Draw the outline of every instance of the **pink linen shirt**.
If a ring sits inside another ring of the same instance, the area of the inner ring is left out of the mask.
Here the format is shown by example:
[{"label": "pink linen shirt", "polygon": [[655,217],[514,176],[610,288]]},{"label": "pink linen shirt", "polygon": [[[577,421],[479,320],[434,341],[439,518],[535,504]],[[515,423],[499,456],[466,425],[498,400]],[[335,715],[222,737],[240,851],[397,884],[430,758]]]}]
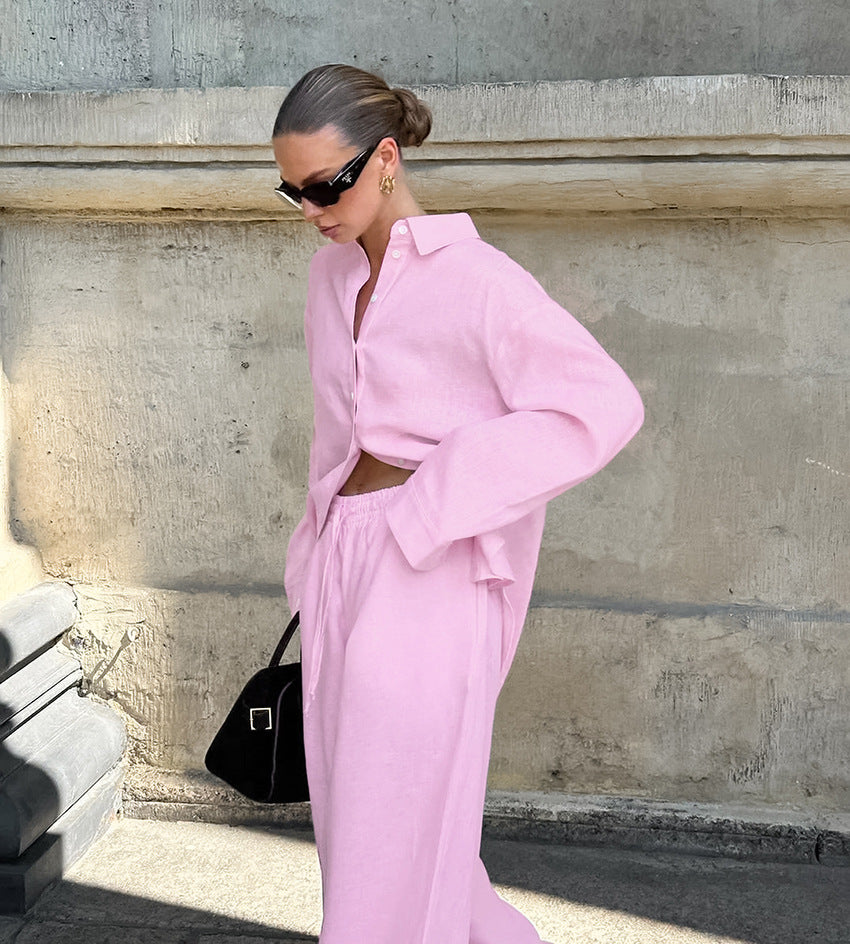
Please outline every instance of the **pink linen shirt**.
[{"label": "pink linen shirt", "polygon": [[524,614],[530,597],[548,500],[600,470],[628,441],[643,424],[643,402],[630,380],[585,328],[545,292],[535,279],[510,257],[482,240],[467,213],[414,216],[394,223],[380,272],[355,343],[353,329],[356,295],[369,276],[368,258],[357,242],[322,247],[311,261],[305,317],[305,336],[314,394],[314,429],[310,455],[306,512],[290,538],[284,584],[292,612],[299,608],[307,562],[327,516],[329,503],[350,475],[362,449],[389,464],[415,471],[387,505],[387,523],[412,569],[436,567],[453,540],[473,538],[471,581],[485,580],[503,592],[510,612]]}]

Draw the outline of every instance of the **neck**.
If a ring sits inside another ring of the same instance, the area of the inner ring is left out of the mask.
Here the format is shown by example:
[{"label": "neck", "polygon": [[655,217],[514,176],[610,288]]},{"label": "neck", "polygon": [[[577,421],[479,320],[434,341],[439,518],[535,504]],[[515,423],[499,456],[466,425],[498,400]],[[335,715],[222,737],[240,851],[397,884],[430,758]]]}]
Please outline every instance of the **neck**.
[{"label": "neck", "polygon": [[390,231],[393,224],[400,219],[425,214],[406,186],[400,187],[397,182],[396,191],[387,199],[387,208],[358,239],[368,257],[372,274],[376,274],[380,269],[390,237]]}]

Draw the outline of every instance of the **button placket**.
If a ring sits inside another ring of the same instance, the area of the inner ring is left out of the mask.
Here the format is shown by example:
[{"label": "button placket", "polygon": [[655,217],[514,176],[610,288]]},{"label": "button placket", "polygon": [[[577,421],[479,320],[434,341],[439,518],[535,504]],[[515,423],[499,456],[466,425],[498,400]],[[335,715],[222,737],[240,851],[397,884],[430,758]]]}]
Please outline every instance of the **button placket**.
[{"label": "button placket", "polygon": [[[403,249],[393,248],[393,244],[405,246],[407,241],[403,240],[399,241],[396,237],[408,234],[410,229],[406,226],[401,226],[391,236],[384,262],[380,269],[374,291],[370,297],[367,307],[367,313],[362,320],[357,341],[353,343],[355,354],[367,334],[372,321],[379,313],[376,308],[382,305],[387,297],[392,285],[399,276],[403,270],[405,255]],[[401,265],[394,264],[400,261]]]},{"label": "button placket", "polygon": [[353,367],[353,390],[351,391],[352,409],[352,414],[354,420],[358,411],[358,388],[360,384],[360,372],[358,352],[356,344],[354,348]]}]

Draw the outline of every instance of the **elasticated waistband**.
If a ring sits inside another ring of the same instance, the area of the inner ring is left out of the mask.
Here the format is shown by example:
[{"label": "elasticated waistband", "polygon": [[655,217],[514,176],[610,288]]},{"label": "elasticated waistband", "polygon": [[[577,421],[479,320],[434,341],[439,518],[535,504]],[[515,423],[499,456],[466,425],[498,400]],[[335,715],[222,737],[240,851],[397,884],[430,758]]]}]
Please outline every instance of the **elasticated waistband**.
[{"label": "elasticated waistband", "polygon": [[327,519],[337,521],[351,517],[369,516],[382,509],[395,493],[407,483],[397,485],[357,494],[345,495],[336,494],[332,499],[328,509]]}]

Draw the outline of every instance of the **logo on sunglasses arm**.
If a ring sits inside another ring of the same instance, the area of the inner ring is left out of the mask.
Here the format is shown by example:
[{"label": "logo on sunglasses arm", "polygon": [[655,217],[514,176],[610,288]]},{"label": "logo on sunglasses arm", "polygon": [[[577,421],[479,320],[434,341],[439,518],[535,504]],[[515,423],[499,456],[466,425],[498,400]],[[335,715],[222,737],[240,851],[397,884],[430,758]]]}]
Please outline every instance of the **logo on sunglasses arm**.
[{"label": "logo on sunglasses arm", "polygon": [[352,183],[351,174],[349,173],[340,179],[345,183],[347,184],[351,184]]}]

